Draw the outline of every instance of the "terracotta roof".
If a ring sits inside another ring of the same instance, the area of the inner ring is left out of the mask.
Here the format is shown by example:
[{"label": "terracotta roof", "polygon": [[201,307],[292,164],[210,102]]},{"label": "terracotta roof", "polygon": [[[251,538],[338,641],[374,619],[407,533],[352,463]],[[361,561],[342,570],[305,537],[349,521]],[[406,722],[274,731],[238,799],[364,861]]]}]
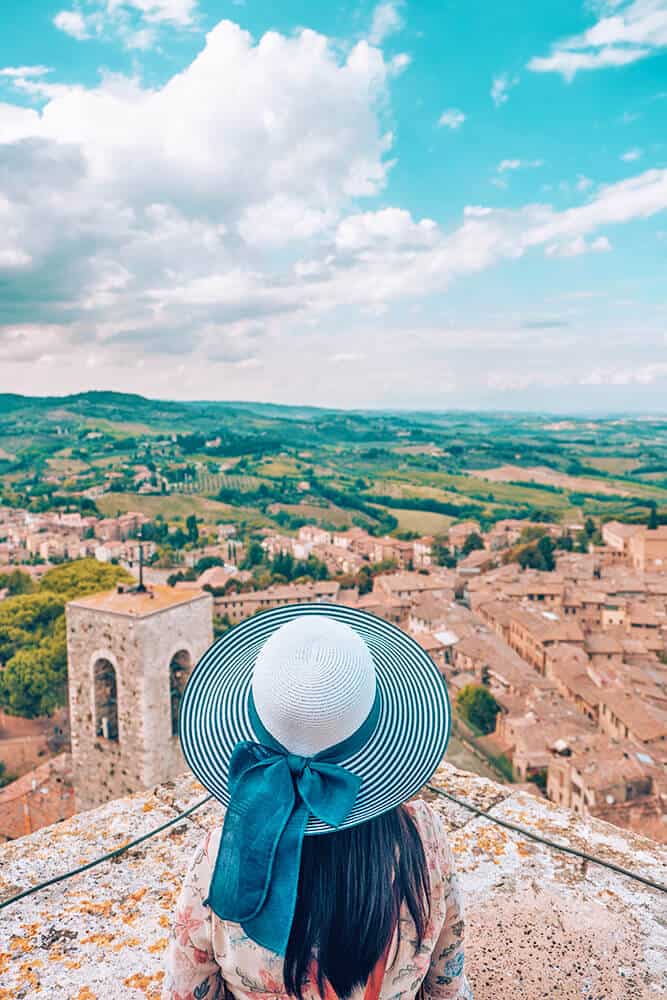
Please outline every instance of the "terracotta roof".
[{"label": "terracotta roof", "polygon": [[589,654],[615,654],[620,655],[623,651],[622,643],[608,633],[599,632],[597,633],[592,633],[586,637],[584,647]]},{"label": "terracotta roof", "polygon": [[639,524],[631,524],[615,521],[610,521],[603,524],[603,529],[610,529],[621,538],[629,538],[641,531],[644,526]]},{"label": "terracotta roof", "polygon": [[611,711],[631,732],[635,736],[644,741],[648,741],[667,737],[667,714],[659,713],[657,709],[650,708],[633,693],[624,693],[605,690],[601,692],[600,702],[608,706]]},{"label": "terracotta roof", "polygon": [[437,652],[446,648],[444,643],[443,643],[434,635],[428,632],[413,633],[413,637],[422,648],[428,652],[436,651]]}]

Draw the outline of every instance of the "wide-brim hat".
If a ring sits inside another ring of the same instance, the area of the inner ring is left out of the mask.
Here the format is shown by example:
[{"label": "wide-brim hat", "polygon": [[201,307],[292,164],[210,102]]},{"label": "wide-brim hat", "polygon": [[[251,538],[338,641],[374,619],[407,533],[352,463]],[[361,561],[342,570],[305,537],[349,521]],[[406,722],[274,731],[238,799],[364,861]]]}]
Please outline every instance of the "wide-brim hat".
[{"label": "wide-brim hat", "polygon": [[[365,745],[339,763],[362,779],[354,806],[337,829],[351,827],[378,816],[411,798],[430,778],[445,753],[451,730],[451,709],[444,680],[434,662],[416,640],[395,625],[365,611],[334,604],[317,602],[279,607],[258,613],[227,631],[212,644],[198,662],[187,683],[179,713],[179,735],[185,759],[202,785],[227,807],[231,798],[228,783],[229,764],[235,747],[242,741],[262,742],[262,734],[253,727],[252,681],[255,664],[264,644],[282,625],[305,616],[322,616],[350,627],[366,645],[374,662],[379,708],[376,725]],[[333,828],[311,814],[306,825],[306,835],[330,832]]]}]

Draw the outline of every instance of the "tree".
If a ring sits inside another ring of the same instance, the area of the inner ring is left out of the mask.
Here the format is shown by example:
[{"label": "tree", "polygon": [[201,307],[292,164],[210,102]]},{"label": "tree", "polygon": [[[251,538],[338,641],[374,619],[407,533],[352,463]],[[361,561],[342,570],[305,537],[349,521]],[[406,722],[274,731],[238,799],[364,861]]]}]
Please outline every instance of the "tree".
[{"label": "tree", "polygon": [[291,552],[279,551],[275,556],[270,565],[270,570],[273,575],[282,577],[287,581],[291,581],[295,568],[295,561]]},{"label": "tree", "polygon": [[461,549],[461,554],[466,557],[471,551],[484,549],[484,542],[481,536],[476,532],[471,532],[466,538]]},{"label": "tree", "polygon": [[0,573],[0,589],[7,588],[8,596],[14,596],[33,592],[36,588],[31,576],[23,571],[16,569],[10,572]]},{"label": "tree", "polygon": [[12,782],[16,778],[12,775],[8,774],[6,770],[6,766],[5,762],[0,760],[0,788],[1,788]]},{"label": "tree", "polygon": [[554,550],[555,546],[552,540],[549,536],[545,536],[537,542],[538,564],[538,568],[545,571],[553,571],[555,567]]},{"label": "tree", "polygon": [[186,526],[187,536],[189,541],[194,543],[198,542],[199,534],[197,523],[197,519],[195,514],[190,514],[186,520]]},{"label": "tree", "polygon": [[456,565],[456,559],[451,553],[447,540],[443,538],[437,538],[432,547],[432,557],[437,565],[452,568]]},{"label": "tree", "polygon": [[520,550],[518,554],[517,559],[522,568],[531,568],[543,571],[553,571],[555,567],[554,551],[555,547],[553,542],[550,537],[545,535],[537,542],[529,545]]},{"label": "tree", "polygon": [[501,708],[489,691],[484,686],[470,684],[463,687],[459,693],[456,702],[459,713],[474,726],[486,735],[495,729],[496,717]]},{"label": "tree", "polygon": [[596,528],[595,523],[592,518],[588,517],[585,522],[584,530],[586,535],[590,540],[595,533]]},{"label": "tree", "polygon": [[194,568],[197,576],[209,569],[214,566],[224,566],[224,560],[217,556],[204,556],[196,563]]},{"label": "tree", "polygon": [[64,615],[61,615],[54,635],[44,639],[37,645],[19,650],[6,664],[1,676],[0,697],[8,713],[30,718],[49,714],[67,702],[67,654]]},{"label": "tree", "polygon": [[648,526],[649,530],[655,530],[658,528],[658,524],[657,509],[655,504],[653,504],[650,509],[648,521]]},{"label": "tree", "polygon": [[0,706],[10,713],[30,718],[45,714],[66,703],[67,691],[67,652],[64,608],[68,600],[113,588],[117,582],[134,582],[134,578],[124,569],[90,559],[71,562],[50,570],[43,577],[36,592],[9,597],[0,604],[0,663],[5,663],[0,675]]},{"label": "tree", "polygon": [[251,569],[256,566],[261,564],[264,560],[264,551],[260,543],[253,539],[248,546],[245,557],[242,564],[242,569]]}]

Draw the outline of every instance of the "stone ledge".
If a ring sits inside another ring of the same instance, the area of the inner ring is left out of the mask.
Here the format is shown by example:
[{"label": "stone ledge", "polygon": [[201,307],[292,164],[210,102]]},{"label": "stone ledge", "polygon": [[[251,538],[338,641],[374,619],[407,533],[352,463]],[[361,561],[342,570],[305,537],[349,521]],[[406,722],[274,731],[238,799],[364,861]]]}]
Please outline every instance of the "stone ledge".
[{"label": "stone ledge", "polygon": [[[477,1000],[518,1000],[603,998],[607,1000],[656,1000],[667,997],[667,905],[663,894],[595,865],[552,851],[428,791],[424,792],[446,820],[465,892],[468,921],[467,965]],[[114,1000],[118,998],[159,998],[164,950],[183,873],[204,832],[222,821],[222,809],[212,801],[188,818],[117,859],[47,889],[0,912],[0,1000],[14,1000],[41,995],[53,1000]],[[202,797],[202,789],[192,777],[185,776],[144,793],[121,799],[3,846],[0,850],[0,899],[91,859],[158,826]],[[496,815],[667,883],[667,851],[659,845],[596,820],[585,821],[538,798],[441,765],[432,783]]]}]

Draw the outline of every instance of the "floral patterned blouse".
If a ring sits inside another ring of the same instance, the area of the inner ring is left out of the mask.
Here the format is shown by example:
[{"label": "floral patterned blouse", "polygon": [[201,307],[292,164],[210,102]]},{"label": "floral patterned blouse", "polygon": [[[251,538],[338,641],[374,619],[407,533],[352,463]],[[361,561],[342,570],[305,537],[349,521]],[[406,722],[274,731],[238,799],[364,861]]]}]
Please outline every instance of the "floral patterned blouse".
[{"label": "floral patterned blouse", "polygon": [[[238,1000],[286,1000],[282,973],[283,957],[267,950],[251,940],[238,924],[221,920],[202,902],[207,896],[221,833],[219,829],[209,833],[195,854],[185,878],[177,906],[166,956],[166,971],[161,1000],[216,1000],[225,996],[225,988]],[[401,914],[402,929],[400,945],[396,954],[396,931],[389,955],[379,1000],[412,1000],[423,982],[425,1000],[472,1000],[472,993],[464,971],[464,922],[460,890],[454,868],[453,858],[442,819],[428,803],[417,799],[407,805],[420,831],[429,871],[431,888],[431,912],[424,939],[419,951],[415,951],[415,928],[405,905]],[[304,987],[304,1000],[319,1000],[318,988],[313,984]],[[352,995],[351,1000],[362,1000],[364,991],[362,986]]]}]

